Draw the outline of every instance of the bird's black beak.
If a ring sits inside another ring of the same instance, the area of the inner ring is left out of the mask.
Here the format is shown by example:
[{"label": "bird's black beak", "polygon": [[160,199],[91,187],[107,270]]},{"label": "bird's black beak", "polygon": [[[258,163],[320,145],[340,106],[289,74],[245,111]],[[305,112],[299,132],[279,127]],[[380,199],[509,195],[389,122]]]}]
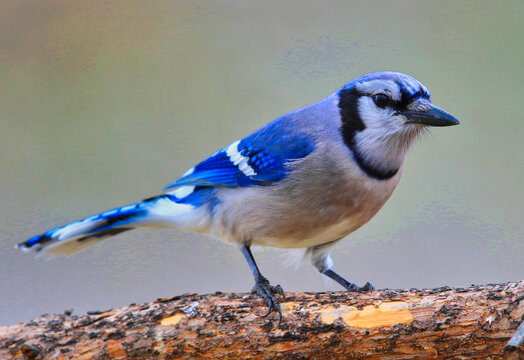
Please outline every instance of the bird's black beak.
[{"label": "bird's black beak", "polygon": [[452,115],[445,111],[431,104],[431,109],[425,112],[417,111],[405,111],[401,113],[407,118],[406,123],[423,124],[421,125],[440,127],[447,126],[456,125],[460,124],[459,120]]}]

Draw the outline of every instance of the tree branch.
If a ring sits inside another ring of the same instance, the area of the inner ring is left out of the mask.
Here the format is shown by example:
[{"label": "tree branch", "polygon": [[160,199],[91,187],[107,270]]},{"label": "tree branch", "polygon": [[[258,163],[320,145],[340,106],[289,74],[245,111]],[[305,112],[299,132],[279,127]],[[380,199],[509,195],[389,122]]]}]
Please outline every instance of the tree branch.
[{"label": "tree branch", "polygon": [[267,311],[263,301],[253,294],[218,293],[210,295],[187,294],[146,304],[127,306],[119,309],[76,315],[67,314],[44,316],[23,324],[0,327],[0,359],[114,359],[251,358],[263,359],[286,358],[345,359],[351,358],[382,359],[434,359],[438,358],[499,359],[524,357],[524,351],[519,333],[515,334],[514,343],[504,347],[522,321],[524,313],[524,281],[515,283],[457,288],[394,290],[381,290],[363,294],[340,292],[316,293],[288,293],[281,304],[284,317],[280,327],[275,313],[265,318],[259,316]]}]

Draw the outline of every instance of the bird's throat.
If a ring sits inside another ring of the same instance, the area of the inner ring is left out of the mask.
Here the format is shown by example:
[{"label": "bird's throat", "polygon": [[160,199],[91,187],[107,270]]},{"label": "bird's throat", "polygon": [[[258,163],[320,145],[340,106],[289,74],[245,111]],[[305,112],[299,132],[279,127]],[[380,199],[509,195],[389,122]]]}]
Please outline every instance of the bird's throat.
[{"label": "bird's throat", "polygon": [[373,162],[366,158],[356,145],[352,145],[350,149],[356,162],[362,171],[363,171],[369,176],[375,179],[380,180],[387,180],[391,178],[397,174],[400,167],[386,167],[383,162],[379,161]]}]

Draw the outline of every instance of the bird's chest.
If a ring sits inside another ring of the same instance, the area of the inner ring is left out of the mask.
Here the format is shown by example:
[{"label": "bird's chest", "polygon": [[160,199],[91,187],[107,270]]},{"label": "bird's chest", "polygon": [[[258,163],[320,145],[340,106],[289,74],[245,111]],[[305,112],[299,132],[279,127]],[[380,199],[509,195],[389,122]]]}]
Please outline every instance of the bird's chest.
[{"label": "bird's chest", "polygon": [[395,179],[386,182],[374,180],[354,179],[350,181],[341,178],[339,184],[337,179],[331,179],[330,183],[310,189],[304,197],[293,202],[294,211],[282,212],[280,219],[272,219],[277,226],[268,231],[269,236],[261,239],[266,245],[290,248],[301,247],[309,247],[334,241],[346,236],[368,222],[380,209],[390,196],[397,182]]}]

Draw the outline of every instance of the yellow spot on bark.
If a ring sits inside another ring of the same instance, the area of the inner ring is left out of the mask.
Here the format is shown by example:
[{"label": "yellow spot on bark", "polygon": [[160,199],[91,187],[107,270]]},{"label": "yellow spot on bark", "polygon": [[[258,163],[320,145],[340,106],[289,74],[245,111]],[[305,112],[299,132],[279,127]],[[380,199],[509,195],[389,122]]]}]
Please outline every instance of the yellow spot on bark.
[{"label": "yellow spot on bark", "polygon": [[322,322],[329,324],[333,323],[337,319],[341,318],[343,322],[352,327],[361,328],[369,328],[391,326],[398,323],[409,324],[414,320],[413,315],[406,302],[386,302],[377,306],[369,305],[360,310],[353,306],[341,306],[337,308],[329,306],[319,311],[321,315]]},{"label": "yellow spot on bark", "polygon": [[176,314],[162,319],[160,320],[160,324],[166,326],[174,325],[176,324],[184,318],[187,317],[183,314]]},{"label": "yellow spot on bark", "polygon": [[322,322],[327,324],[331,324],[336,320],[342,317],[343,314],[349,311],[353,311],[351,309],[355,307],[351,307],[344,305],[340,306],[336,308],[330,305],[325,308],[321,310],[319,310],[321,317]]},{"label": "yellow spot on bark", "polygon": [[295,302],[282,302],[281,305],[281,310],[284,316],[285,315],[286,315],[296,310],[296,309],[299,304]]}]

